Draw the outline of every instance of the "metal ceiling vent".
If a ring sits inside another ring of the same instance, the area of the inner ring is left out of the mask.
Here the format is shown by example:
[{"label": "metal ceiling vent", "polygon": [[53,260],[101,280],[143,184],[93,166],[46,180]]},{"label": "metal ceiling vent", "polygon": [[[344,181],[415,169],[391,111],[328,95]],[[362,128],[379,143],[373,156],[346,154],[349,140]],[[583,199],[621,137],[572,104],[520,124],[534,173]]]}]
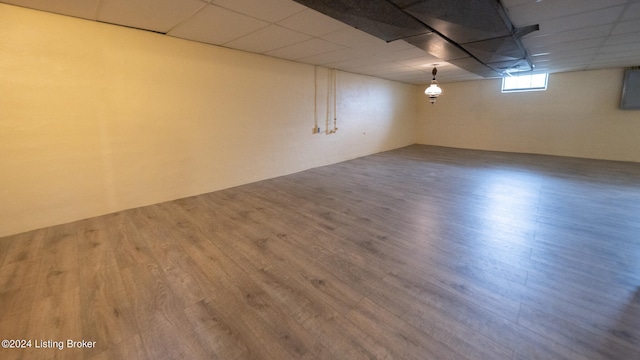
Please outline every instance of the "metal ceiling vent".
[{"label": "metal ceiling vent", "polygon": [[466,70],[485,77],[503,76],[506,72],[531,71],[533,66],[528,54],[519,38],[539,29],[539,25],[532,25],[521,28],[515,28],[509,19],[504,8],[499,0],[302,0],[295,1],[388,42],[401,39],[437,57]]}]

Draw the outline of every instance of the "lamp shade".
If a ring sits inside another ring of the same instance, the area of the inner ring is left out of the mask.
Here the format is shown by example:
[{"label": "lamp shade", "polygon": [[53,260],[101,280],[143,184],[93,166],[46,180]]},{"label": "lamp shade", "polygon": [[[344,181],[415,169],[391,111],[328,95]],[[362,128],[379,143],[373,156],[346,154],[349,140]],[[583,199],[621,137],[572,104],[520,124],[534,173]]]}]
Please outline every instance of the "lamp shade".
[{"label": "lamp shade", "polygon": [[433,96],[436,97],[442,94],[442,90],[438,85],[436,81],[436,83],[432,82],[432,84],[425,90],[425,94],[429,96],[429,97]]},{"label": "lamp shade", "polygon": [[437,70],[435,66],[434,67],[432,71],[433,78],[429,87],[425,90],[425,94],[429,97],[431,104],[435,103],[438,96],[439,96],[443,93],[442,89],[438,86],[438,81],[437,83],[436,76]]},{"label": "lamp shade", "polygon": [[438,96],[439,96],[443,93],[442,89],[438,86],[438,84],[436,80],[432,80],[432,82],[429,87],[425,90],[425,94],[429,97],[431,104],[435,103]]}]

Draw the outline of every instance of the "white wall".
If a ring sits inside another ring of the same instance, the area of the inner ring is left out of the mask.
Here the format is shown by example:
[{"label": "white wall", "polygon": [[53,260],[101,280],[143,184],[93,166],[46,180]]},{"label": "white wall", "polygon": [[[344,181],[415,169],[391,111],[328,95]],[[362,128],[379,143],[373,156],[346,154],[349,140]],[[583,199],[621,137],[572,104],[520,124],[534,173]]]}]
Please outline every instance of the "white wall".
[{"label": "white wall", "polygon": [[621,93],[624,69],[606,70],[551,74],[547,91],[500,94],[501,80],[487,80],[442,84],[444,93],[432,107],[426,100],[420,102],[418,143],[452,147],[541,154],[640,162],[640,111],[618,110]]},{"label": "white wall", "polygon": [[[412,144],[415,140],[415,118],[418,106],[416,87],[338,71],[338,133],[331,135],[314,135],[314,81],[316,69],[312,66],[172,38],[157,34],[61,16],[0,4],[0,184],[0,236],[207,192],[286,174]],[[317,100],[319,125],[325,131],[328,69],[317,68],[318,89]]]}]

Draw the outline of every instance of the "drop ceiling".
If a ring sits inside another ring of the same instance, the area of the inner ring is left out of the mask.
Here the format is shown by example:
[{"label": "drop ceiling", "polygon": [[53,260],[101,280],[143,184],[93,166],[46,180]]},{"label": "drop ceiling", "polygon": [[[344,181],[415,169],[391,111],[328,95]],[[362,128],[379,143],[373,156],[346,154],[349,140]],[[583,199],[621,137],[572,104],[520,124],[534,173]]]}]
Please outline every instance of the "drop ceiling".
[{"label": "drop ceiling", "polygon": [[[292,0],[20,0],[0,0],[4,3],[96,21],[151,31],[173,37],[220,46],[397,81],[415,84],[426,84],[430,82],[432,65],[438,64],[438,79],[441,83],[482,79],[483,77],[437,57],[401,39],[387,42],[304,6]],[[540,29],[523,36],[521,40],[534,66],[534,71],[550,73],[636,66],[640,66],[640,0],[501,0],[511,22],[518,28],[538,23]]]}]

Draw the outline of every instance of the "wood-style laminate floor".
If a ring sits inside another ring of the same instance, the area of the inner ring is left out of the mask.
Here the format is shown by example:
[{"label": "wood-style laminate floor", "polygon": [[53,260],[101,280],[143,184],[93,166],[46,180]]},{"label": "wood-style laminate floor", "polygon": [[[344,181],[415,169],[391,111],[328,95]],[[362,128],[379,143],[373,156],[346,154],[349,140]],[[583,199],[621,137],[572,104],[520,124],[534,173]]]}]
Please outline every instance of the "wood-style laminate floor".
[{"label": "wood-style laminate floor", "polygon": [[[640,164],[451,149],[417,145],[244,186],[43,229],[0,239],[0,339],[31,340],[31,349],[0,349],[0,359],[514,359],[640,359]],[[95,348],[67,348],[68,340],[95,342]]]}]

